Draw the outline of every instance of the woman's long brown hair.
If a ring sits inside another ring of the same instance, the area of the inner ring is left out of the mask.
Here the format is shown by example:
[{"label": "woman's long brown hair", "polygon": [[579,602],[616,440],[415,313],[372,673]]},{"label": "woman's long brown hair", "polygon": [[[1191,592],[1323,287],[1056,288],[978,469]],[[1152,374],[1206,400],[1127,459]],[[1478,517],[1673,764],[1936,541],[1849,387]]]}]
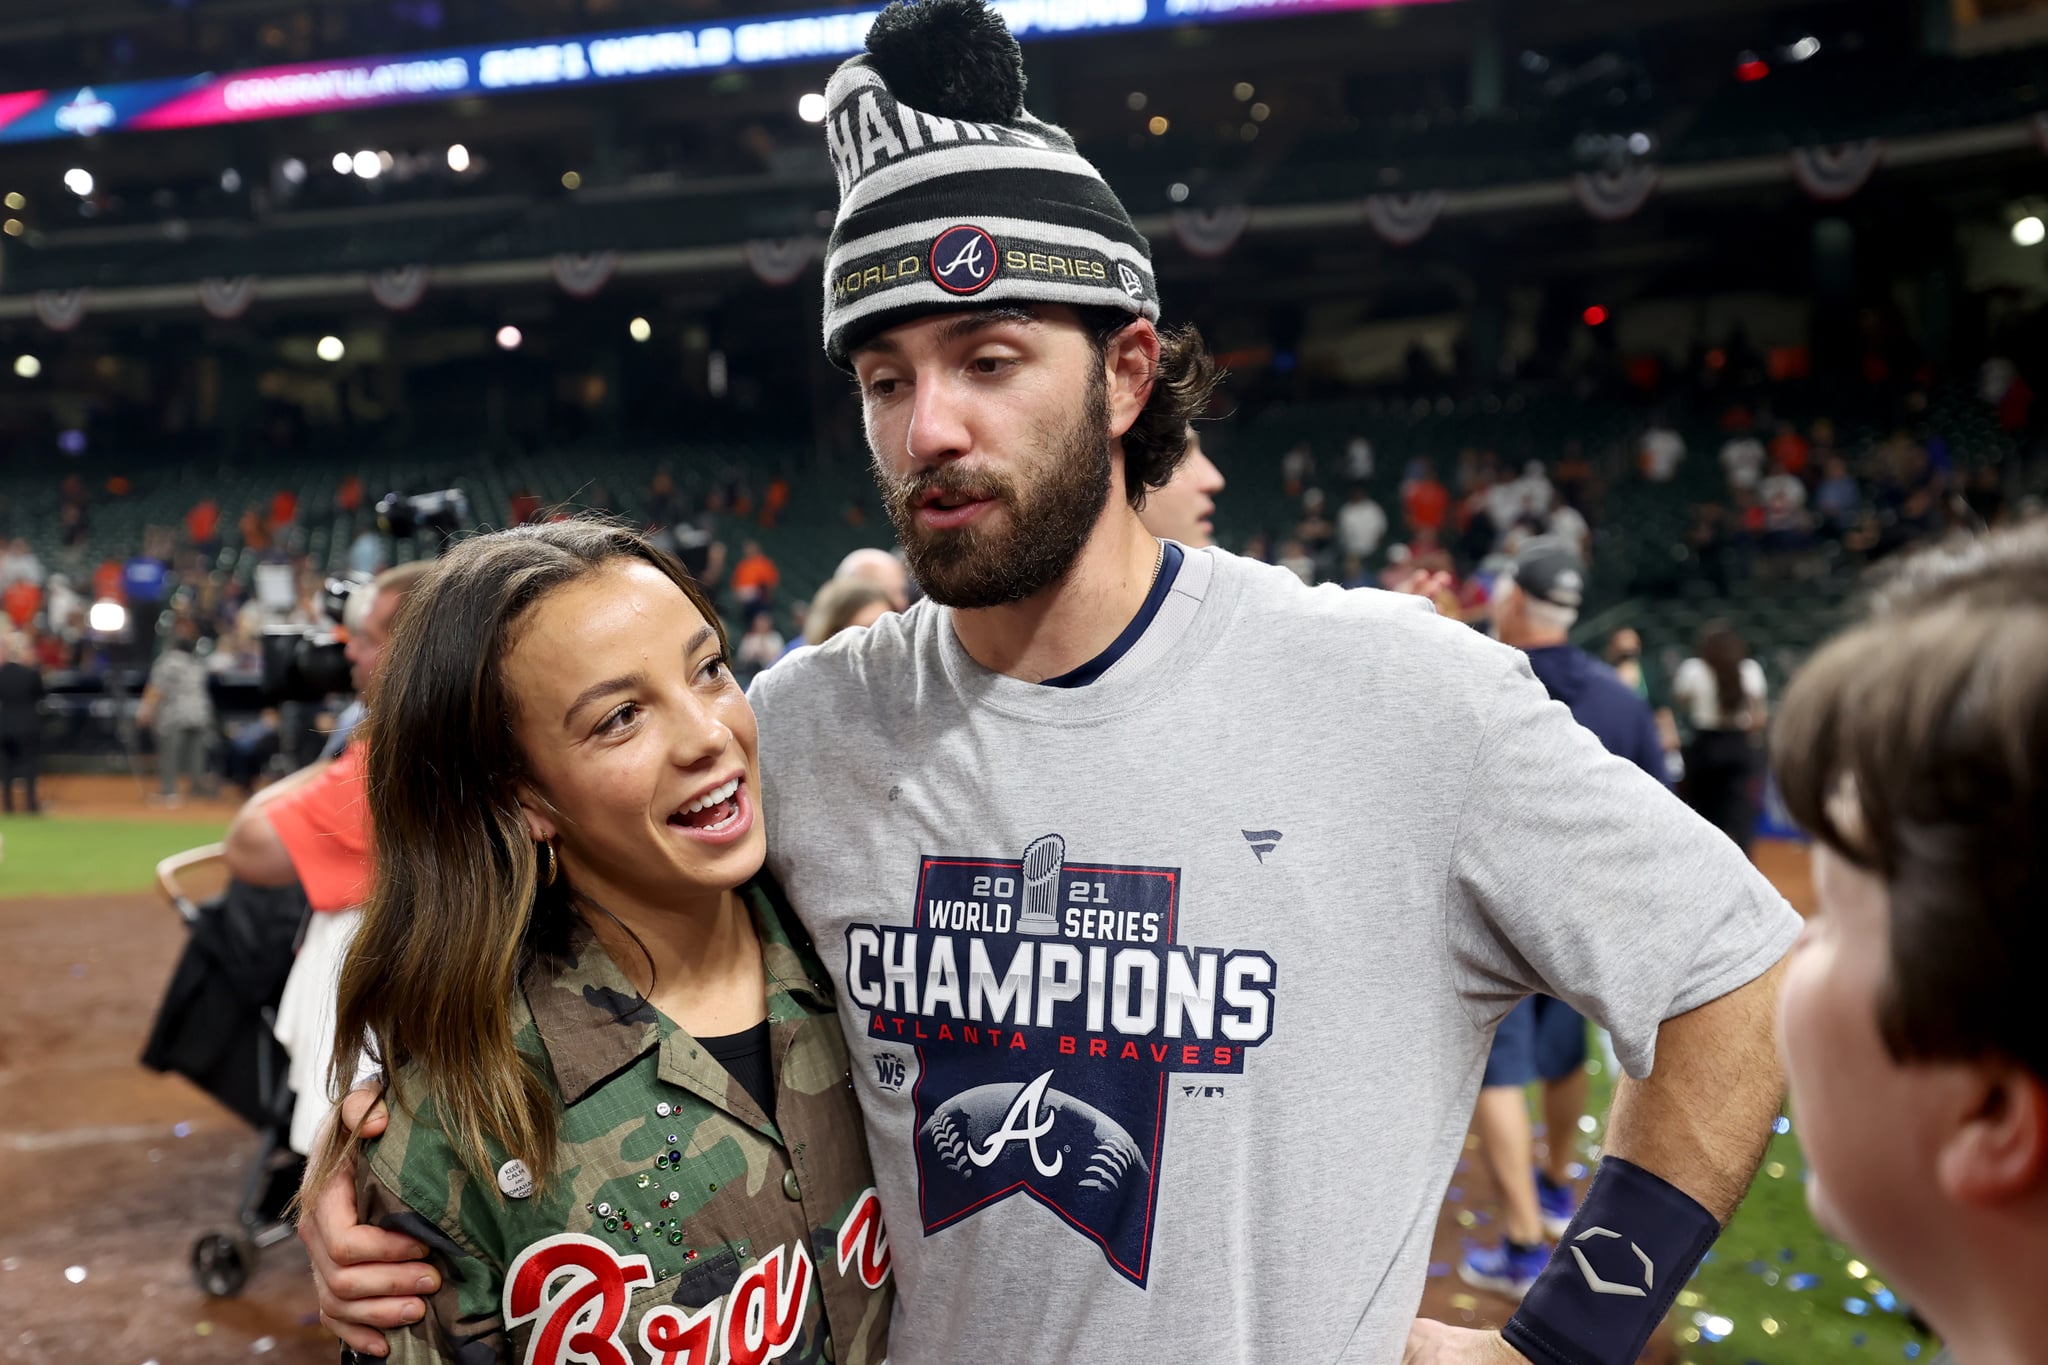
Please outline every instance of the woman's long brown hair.
[{"label": "woman's long brown hair", "polygon": [[1743,729],[1742,719],[1747,707],[1747,698],[1742,682],[1741,665],[1749,656],[1747,645],[1726,621],[1717,620],[1708,623],[1702,630],[1698,646],[1698,655],[1708,666],[1714,678],[1722,727],[1729,729]]},{"label": "woman's long brown hair", "polygon": [[[359,1049],[383,1063],[390,1101],[414,1110],[430,1099],[437,1123],[474,1171],[489,1171],[488,1142],[525,1161],[538,1182],[547,1179],[557,1122],[554,1103],[539,1073],[514,1047],[513,1005],[521,972],[533,956],[560,950],[575,913],[565,877],[542,887],[538,856],[518,801],[528,768],[515,736],[515,701],[505,687],[504,664],[533,608],[547,595],[623,559],[646,562],[674,581],[727,643],[719,616],[679,563],[628,529],[600,521],[574,520],[483,535],[458,543],[407,596],[386,651],[363,728],[376,863],[374,889],[341,971],[332,1080],[340,1088],[352,1083]],[[336,1132],[324,1144],[305,1188],[320,1189],[350,1149],[349,1135]]]}]

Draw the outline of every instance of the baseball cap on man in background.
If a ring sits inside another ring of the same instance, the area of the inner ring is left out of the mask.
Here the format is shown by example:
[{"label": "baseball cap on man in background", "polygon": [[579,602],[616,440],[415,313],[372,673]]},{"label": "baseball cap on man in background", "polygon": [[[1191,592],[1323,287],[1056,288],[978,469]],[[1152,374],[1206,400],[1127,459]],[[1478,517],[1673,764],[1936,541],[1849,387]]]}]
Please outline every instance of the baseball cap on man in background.
[{"label": "baseball cap on man in background", "polygon": [[1533,601],[1575,613],[1583,606],[1585,587],[1585,567],[1576,550],[1564,541],[1548,537],[1537,537],[1523,542],[1508,571],[1508,576]]}]

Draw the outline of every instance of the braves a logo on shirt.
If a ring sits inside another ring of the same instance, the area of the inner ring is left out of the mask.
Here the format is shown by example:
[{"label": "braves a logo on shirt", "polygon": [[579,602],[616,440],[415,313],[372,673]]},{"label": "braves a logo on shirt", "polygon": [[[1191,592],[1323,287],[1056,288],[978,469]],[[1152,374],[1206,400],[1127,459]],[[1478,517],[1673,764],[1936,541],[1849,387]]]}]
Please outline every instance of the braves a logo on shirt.
[{"label": "braves a logo on shirt", "polygon": [[1181,946],[1177,941],[1180,869],[1068,861],[1064,839],[1047,834],[1017,858],[921,857],[911,926],[852,925],[847,931],[846,985],[850,998],[869,1011],[869,1036],[914,1045],[919,1064],[914,1094],[920,1211],[927,1236],[1021,1192],[1100,1246],[1114,1270],[1142,1288],[1146,1283],[1161,1164],[1169,1073],[1242,1073],[1247,1052],[1271,1036],[1277,967],[1265,952]]},{"label": "braves a logo on shirt", "polygon": [[933,241],[928,262],[933,278],[948,292],[965,295],[979,292],[995,279],[998,267],[997,252],[992,237],[980,228],[968,224],[948,228]]}]

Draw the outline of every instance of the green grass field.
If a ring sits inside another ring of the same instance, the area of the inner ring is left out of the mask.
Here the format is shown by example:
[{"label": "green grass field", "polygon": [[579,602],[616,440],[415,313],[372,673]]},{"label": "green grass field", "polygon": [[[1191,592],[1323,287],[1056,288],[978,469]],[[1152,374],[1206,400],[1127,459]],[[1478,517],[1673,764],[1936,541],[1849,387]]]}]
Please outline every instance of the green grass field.
[{"label": "green grass field", "polygon": [[0,898],[146,891],[152,886],[155,864],[167,855],[221,839],[226,829],[222,821],[156,822],[17,817],[0,817]]},{"label": "green grass field", "polygon": [[[1856,1362],[1931,1359],[1939,1347],[1915,1333],[1885,1284],[1847,1248],[1820,1233],[1805,1205],[1804,1162],[1793,1126],[1788,1131],[1773,1138],[1763,1168],[1741,1208],[1678,1303],[1680,1360],[1695,1365],[1852,1365]],[[1596,1116],[1607,1114],[1614,1078],[1609,1066],[1595,1061],[1590,1104]],[[1604,1121],[1591,1140],[1604,1140]]]}]

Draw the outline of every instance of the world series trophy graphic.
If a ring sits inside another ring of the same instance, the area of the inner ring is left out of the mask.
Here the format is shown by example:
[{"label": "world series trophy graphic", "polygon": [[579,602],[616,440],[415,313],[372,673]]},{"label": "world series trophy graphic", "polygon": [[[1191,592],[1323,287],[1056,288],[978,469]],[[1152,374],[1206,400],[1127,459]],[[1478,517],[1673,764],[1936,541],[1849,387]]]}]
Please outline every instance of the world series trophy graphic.
[{"label": "world series trophy graphic", "polygon": [[1065,847],[1063,839],[1057,834],[1049,834],[1034,841],[1026,848],[1021,861],[1023,888],[1023,906],[1016,924],[1016,932],[1036,936],[1058,936],[1059,926],[1057,914],[1061,874],[1064,862]]}]

